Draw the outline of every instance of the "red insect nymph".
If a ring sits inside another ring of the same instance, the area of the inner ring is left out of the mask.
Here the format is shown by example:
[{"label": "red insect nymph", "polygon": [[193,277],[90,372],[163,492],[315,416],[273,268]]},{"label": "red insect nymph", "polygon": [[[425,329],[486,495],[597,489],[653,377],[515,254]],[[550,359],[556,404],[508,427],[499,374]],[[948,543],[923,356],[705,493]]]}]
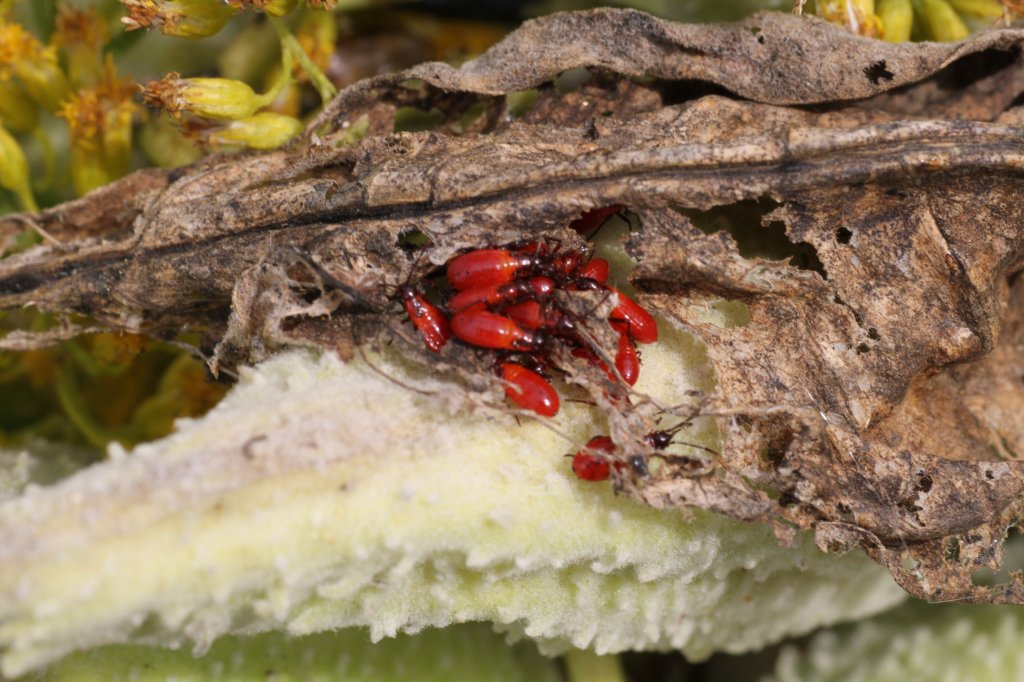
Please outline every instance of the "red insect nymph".
[{"label": "red insect nymph", "polygon": [[532,296],[542,298],[550,295],[555,290],[555,284],[553,280],[547,277],[538,276],[527,279],[514,280],[508,283],[473,289],[467,289],[456,293],[448,303],[448,307],[451,312],[457,312],[477,303],[485,303],[489,305],[497,305]]},{"label": "red insect nymph", "polygon": [[517,363],[506,362],[501,365],[502,378],[507,384],[505,389],[506,395],[511,402],[520,408],[533,411],[542,416],[551,417],[558,413],[559,407],[559,398],[557,392],[543,376]]},{"label": "red insect nymph", "polygon": [[641,306],[614,287],[608,286],[606,288],[618,296],[618,305],[614,308],[609,317],[616,329],[628,332],[631,337],[642,343],[652,343],[658,340],[658,330],[656,322],[652,316]]},{"label": "red insect nymph", "polygon": [[525,329],[509,318],[487,310],[483,303],[478,303],[455,314],[451,321],[451,328],[455,336],[469,344],[483,348],[517,351],[535,351],[543,345],[543,336]]},{"label": "red insect nymph", "polygon": [[414,325],[421,334],[428,349],[436,353],[446,344],[453,334],[447,317],[412,286],[407,285],[399,288],[399,293],[406,311]]},{"label": "red insect nymph", "polygon": [[520,274],[538,265],[541,261],[541,257],[511,251],[504,249],[480,249],[463,254],[449,261],[447,269],[447,278],[452,287],[457,290],[481,289],[487,287],[504,284],[513,280]]},{"label": "red insect nymph", "polygon": [[573,456],[572,468],[577,477],[586,481],[600,481],[607,480],[610,476],[610,466],[608,460],[597,453],[612,454],[615,448],[613,441],[609,436],[595,436],[580,450]]}]

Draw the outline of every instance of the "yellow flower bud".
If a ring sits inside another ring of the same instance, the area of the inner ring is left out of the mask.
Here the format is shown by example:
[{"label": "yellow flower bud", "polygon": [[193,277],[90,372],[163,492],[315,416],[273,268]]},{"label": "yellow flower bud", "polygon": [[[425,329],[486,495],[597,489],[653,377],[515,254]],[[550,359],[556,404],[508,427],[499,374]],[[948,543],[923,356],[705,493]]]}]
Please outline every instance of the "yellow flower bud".
[{"label": "yellow flower bud", "polygon": [[0,77],[0,120],[10,130],[21,133],[29,132],[35,129],[38,123],[38,108],[22,85],[13,79],[4,80]]},{"label": "yellow flower bud", "polygon": [[167,116],[157,116],[152,118],[140,129],[139,140],[139,148],[153,164],[165,168],[174,168],[192,163],[202,157],[202,151],[186,137],[182,130]]},{"label": "yellow flower bud", "polygon": [[274,16],[283,16],[289,13],[297,6],[299,0],[224,0],[227,4],[236,9],[259,11]]},{"label": "yellow flower bud", "polygon": [[57,111],[69,92],[69,87],[66,77],[57,64],[53,48],[49,48],[45,51],[53,57],[34,62],[23,62],[14,66],[13,71],[24,84],[32,99],[44,109],[52,113]]},{"label": "yellow flower bud", "polygon": [[136,112],[134,104],[128,102],[116,107],[110,107],[104,112],[102,145],[104,164],[113,180],[127,174],[130,167],[133,154],[132,131],[132,122]]},{"label": "yellow flower bud", "polygon": [[910,39],[913,21],[913,8],[910,0],[879,0],[876,10],[884,30],[883,36],[886,41],[895,43],[909,41]]},{"label": "yellow flower bud", "polygon": [[292,117],[270,112],[263,112],[247,118],[233,121],[224,126],[207,131],[207,140],[210,144],[218,146],[243,146],[254,149],[272,149],[280,146],[302,131],[303,126],[300,121]]},{"label": "yellow flower bud", "polygon": [[240,81],[223,78],[192,78],[182,79],[179,74],[172,72],[160,80],[149,83],[143,90],[144,101],[150,106],[164,109],[178,118],[183,112],[206,118],[231,120],[249,117],[259,108],[267,103],[246,84]]},{"label": "yellow flower bud", "polygon": [[971,32],[950,4],[945,0],[916,0],[915,5],[916,13],[919,17],[926,37],[931,40],[951,42],[963,40]]},{"label": "yellow flower bud", "polygon": [[34,211],[38,210],[30,187],[28,163],[20,146],[7,130],[0,126],[0,186],[11,191],[17,196],[22,208],[26,210]]},{"label": "yellow flower bud", "polygon": [[204,38],[218,33],[237,11],[219,0],[120,0],[127,15],[121,19],[126,31],[144,28],[158,30],[167,35],[190,38]]},{"label": "yellow flower bud", "polygon": [[101,81],[104,74],[104,66],[102,50],[107,41],[108,33],[105,20],[94,7],[82,10],[60,4],[58,8],[57,22],[53,42],[65,50],[70,80],[77,87],[92,87]]},{"label": "yellow flower bud", "polygon": [[7,79],[12,74],[18,77],[33,100],[48,111],[55,112],[68,92],[67,81],[57,62],[55,47],[44,48],[38,40],[18,24],[8,22],[0,18],[0,79]]},{"label": "yellow flower bud", "polygon": [[882,23],[875,14],[874,0],[818,0],[816,12],[820,17],[830,22],[844,27],[851,32],[868,37],[878,37],[882,32]]},{"label": "yellow flower bud", "polygon": [[138,108],[131,98],[135,87],[130,82],[116,77],[112,61],[107,61],[105,80],[95,87],[75,92],[58,114],[67,121],[71,134],[71,175],[76,192],[80,195],[120,177],[129,170],[132,154],[132,122]]},{"label": "yellow flower bud", "polygon": [[70,164],[72,183],[76,195],[82,196],[95,189],[107,184],[116,178],[107,171],[102,157],[99,153],[79,145],[72,145],[70,152]]},{"label": "yellow flower bud", "polygon": [[997,0],[948,0],[953,8],[960,14],[983,19],[995,19],[1003,16],[1004,9],[1002,3]]}]

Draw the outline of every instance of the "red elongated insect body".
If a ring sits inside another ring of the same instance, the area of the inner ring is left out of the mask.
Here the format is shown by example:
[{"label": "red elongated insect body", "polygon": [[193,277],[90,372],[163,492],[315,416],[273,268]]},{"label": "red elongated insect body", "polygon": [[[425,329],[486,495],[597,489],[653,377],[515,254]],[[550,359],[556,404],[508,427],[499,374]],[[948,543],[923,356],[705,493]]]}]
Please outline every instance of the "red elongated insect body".
[{"label": "red elongated insect body", "polygon": [[423,337],[426,347],[433,352],[438,352],[452,336],[452,331],[448,318],[438,308],[433,305],[419,292],[413,286],[405,285],[398,290],[406,311],[414,325]]},{"label": "red elongated insect body", "polygon": [[483,304],[477,303],[453,315],[451,322],[451,329],[455,336],[465,342],[479,347],[500,350],[523,351],[532,351],[540,348],[543,344],[543,337],[525,329],[509,318],[487,310]]},{"label": "red elongated insect body", "polygon": [[508,398],[511,402],[520,408],[533,411],[542,416],[553,417],[559,411],[559,398],[557,393],[548,381],[539,374],[519,364],[507,362],[501,365],[502,378],[506,383],[505,391]]},{"label": "red elongated insect body", "polygon": [[641,343],[652,343],[658,340],[658,331],[656,321],[644,308],[612,286],[605,287],[618,296],[618,304],[612,311],[609,317],[613,327],[620,331],[626,330],[632,338]]},{"label": "red elongated insect body", "polygon": [[605,284],[609,276],[610,270],[609,262],[605,259],[601,258],[593,258],[584,265],[579,272],[580,277],[596,281],[601,284]]},{"label": "red elongated insect body", "polygon": [[573,250],[566,253],[555,256],[552,260],[552,266],[558,272],[564,275],[572,275],[578,272],[587,259],[589,252],[582,250]]},{"label": "red elongated insect body", "polygon": [[[522,244],[514,249],[517,253],[541,256],[547,256],[551,251],[548,245],[547,241],[529,241]],[[556,242],[556,247],[559,242]]]},{"label": "red elongated insect body", "polygon": [[634,385],[638,379],[639,373],[639,358],[631,341],[625,333],[620,333],[619,349],[615,361],[616,368],[618,375],[613,372],[604,361],[589,349],[581,346],[574,348],[570,351],[571,355],[588,360],[591,364],[596,365],[603,370],[612,382],[624,381],[630,385]]},{"label": "red elongated insect body", "polygon": [[608,460],[596,453],[613,454],[615,447],[613,441],[609,436],[595,436],[589,440],[585,447],[577,452],[573,457],[572,468],[577,477],[583,480],[592,482],[607,480],[610,476],[610,466]]},{"label": "red elongated insect body", "polygon": [[525,270],[538,266],[541,259],[537,256],[501,249],[482,249],[463,254],[450,261],[447,268],[447,278],[452,287],[457,290],[479,289],[510,282]]},{"label": "red elongated insect body", "polygon": [[623,207],[620,205],[610,205],[589,210],[583,213],[580,218],[575,220],[570,223],[570,228],[581,234],[586,234],[600,226],[610,217],[620,212]]},{"label": "red elongated insect body", "polygon": [[527,329],[534,330],[540,329],[555,335],[574,337],[577,330],[576,324],[572,318],[564,313],[550,301],[543,303],[531,300],[508,306],[502,310],[508,317]]},{"label": "red elongated insect body", "polygon": [[639,358],[635,348],[627,333],[620,333],[618,351],[615,360],[616,369],[624,381],[631,386],[635,384],[639,377],[640,367]]},{"label": "red elongated insect body", "polygon": [[453,312],[457,312],[477,303],[484,303],[488,305],[497,305],[529,296],[535,296],[541,298],[549,296],[555,290],[555,282],[547,277],[539,276],[526,279],[515,280],[504,284],[475,289],[469,289],[457,292],[448,303],[448,308]]},{"label": "red elongated insect body", "polygon": [[545,322],[545,317],[543,306],[537,301],[529,300],[507,306],[502,310],[508,317],[527,329],[535,330],[544,326]]},{"label": "red elongated insect body", "polygon": [[628,466],[635,474],[647,478],[650,474],[646,460],[641,454],[633,455],[628,458],[628,462],[616,461],[609,462],[608,458],[600,455],[612,455],[615,450],[615,445],[610,436],[594,436],[586,445],[574,455],[572,467],[578,478],[588,481],[601,481],[609,479],[612,467],[617,471],[625,471]]}]

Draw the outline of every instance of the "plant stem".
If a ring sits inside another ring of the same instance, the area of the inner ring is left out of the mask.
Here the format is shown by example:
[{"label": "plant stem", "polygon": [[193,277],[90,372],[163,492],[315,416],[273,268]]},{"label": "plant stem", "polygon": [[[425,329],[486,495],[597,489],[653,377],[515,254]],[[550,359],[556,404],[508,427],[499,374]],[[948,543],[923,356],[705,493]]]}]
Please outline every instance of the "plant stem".
[{"label": "plant stem", "polygon": [[324,74],[308,56],[283,20],[277,17],[267,16],[270,22],[277,32],[282,46],[282,53],[290,53],[310,78],[317,90],[323,102],[327,102],[334,97],[337,91]]}]

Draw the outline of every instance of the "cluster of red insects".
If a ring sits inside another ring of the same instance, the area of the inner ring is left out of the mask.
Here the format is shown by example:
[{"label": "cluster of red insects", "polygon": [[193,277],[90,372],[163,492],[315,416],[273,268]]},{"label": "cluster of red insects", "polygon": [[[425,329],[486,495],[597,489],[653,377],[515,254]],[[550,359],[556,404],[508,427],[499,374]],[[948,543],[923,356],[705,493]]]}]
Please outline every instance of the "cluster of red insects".
[{"label": "cluster of red insects", "polygon": [[[553,342],[565,344],[571,354],[601,367],[612,381],[634,385],[639,376],[640,363],[634,342],[653,343],[659,338],[656,322],[643,307],[607,283],[610,264],[603,258],[591,258],[589,248],[563,250],[546,242],[531,242],[470,251],[453,258],[447,265],[446,276],[452,292],[440,306],[430,302],[422,291],[411,285],[400,287],[398,295],[428,349],[437,352],[454,336],[465,344],[498,352],[495,366],[505,384],[506,396],[515,406],[551,418],[559,409],[559,396],[548,379]],[[616,303],[607,320],[620,335],[613,370],[607,366],[579,332],[579,319],[561,308],[553,293],[559,289],[602,291],[616,295]],[[583,480],[605,480],[611,475],[606,457],[615,448],[608,436],[597,436],[573,457],[573,471]],[[586,222],[600,222],[619,209],[614,206],[584,215]]]}]

